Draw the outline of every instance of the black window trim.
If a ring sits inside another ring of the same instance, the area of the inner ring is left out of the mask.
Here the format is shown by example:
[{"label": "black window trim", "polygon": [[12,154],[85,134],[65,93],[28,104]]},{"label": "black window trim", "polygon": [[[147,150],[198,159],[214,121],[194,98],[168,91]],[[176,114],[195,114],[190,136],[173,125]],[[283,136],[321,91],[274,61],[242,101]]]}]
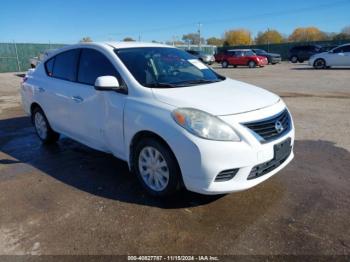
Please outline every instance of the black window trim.
[{"label": "black window trim", "polygon": [[[122,88],[119,90],[115,90],[115,92],[123,94],[128,94],[128,88],[126,83],[117,69],[108,57],[98,50],[93,48],[85,47],[81,47],[77,48],[74,48],[67,50],[61,52],[56,54],[45,61],[44,66],[46,74],[48,77],[57,79],[69,82],[71,82],[94,87],[95,86],[90,84],[78,81],[78,77],[80,62],[81,54],[83,49],[91,49],[96,51],[103,55],[112,65],[118,74],[121,80],[120,87]],[[74,50],[78,50],[79,52],[77,60],[76,69],[76,73],[74,81],[69,80],[64,78],[57,77],[52,75],[50,76],[47,69],[47,64],[50,60],[54,59],[52,70],[54,67],[56,60],[56,56]]]}]

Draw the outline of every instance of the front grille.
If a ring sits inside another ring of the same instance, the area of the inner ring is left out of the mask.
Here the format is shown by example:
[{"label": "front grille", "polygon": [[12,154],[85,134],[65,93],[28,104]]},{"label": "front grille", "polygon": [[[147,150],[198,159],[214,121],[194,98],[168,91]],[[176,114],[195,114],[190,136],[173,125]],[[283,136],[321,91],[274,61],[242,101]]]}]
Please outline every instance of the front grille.
[{"label": "front grille", "polygon": [[266,143],[282,136],[286,133],[291,129],[291,118],[286,108],[285,110],[280,113],[277,115],[270,118],[254,122],[246,123],[242,124],[251,130],[261,138],[262,139],[260,139],[262,143]]},{"label": "front grille", "polygon": [[247,179],[249,180],[257,178],[262,176],[272,171],[277,168],[287,160],[290,155],[292,151],[290,151],[287,155],[280,159],[273,159],[269,161],[258,165],[254,167],[253,168],[250,173]]},{"label": "front grille", "polygon": [[233,178],[237,173],[239,169],[232,169],[230,170],[226,170],[221,172],[216,176],[215,181],[216,182],[224,182],[229,180]]}]

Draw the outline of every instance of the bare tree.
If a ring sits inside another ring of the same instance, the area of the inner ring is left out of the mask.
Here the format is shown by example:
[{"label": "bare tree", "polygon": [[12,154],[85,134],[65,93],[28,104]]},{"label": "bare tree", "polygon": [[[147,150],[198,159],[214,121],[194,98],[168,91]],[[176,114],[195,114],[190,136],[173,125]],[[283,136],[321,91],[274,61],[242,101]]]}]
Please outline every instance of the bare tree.
[{"label": "bare tree", "polygon": [[78,42],[82,43],[93,42],[93,40],[88,36],[84,37]]}]

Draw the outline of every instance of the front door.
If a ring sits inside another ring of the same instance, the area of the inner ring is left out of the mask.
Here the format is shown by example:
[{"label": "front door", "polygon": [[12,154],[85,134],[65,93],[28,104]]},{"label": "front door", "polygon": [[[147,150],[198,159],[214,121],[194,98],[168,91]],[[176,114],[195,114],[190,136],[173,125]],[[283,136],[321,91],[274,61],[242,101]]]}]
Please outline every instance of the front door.
[{"label": "front door", "polygon": [[[76,85],[72,91],[72,101],[71,108],[74,128],[77,133],[77,140],[81,141],[85,144],[97,149],[105,151],[111,151],[117,155],[124,150],[123,123],[123,113],[126,97],[125,93],[118,93],[114,91],[99,91],[95,90],[94,85],[97,78],[101,76],[114,76],[118,79],[120,84],[124,85],[116,69],[106,56],[96,49],[84,48],[81,52]],[[109,141],[108,135],[109,131],[113,133],[113,141]]]}]

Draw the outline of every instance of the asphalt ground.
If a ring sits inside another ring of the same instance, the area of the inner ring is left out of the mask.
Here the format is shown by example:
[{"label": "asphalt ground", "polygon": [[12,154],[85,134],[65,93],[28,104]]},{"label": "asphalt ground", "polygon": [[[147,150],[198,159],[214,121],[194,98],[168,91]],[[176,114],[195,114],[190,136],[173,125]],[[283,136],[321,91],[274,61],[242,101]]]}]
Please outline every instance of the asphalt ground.
[{"label": "asphalt ground", "polygon": [[282,96],[292,112],[296,128],[295,158],[292,163],[275,176],[255,188],[242,192],[223,196],[211,197],[185,192],[166,200],[155,199],[144,193],[134,176],[129,173],[125,163],[111,156],[88,148],[68,138],[63,138],[54,146],[43,146],[35,134],[29,119],[20,107],[19,88],[22,74],[0,73],[0,254],[43,254],[48,255],[77,254],[147,254],[151,255],[162,254],[182,255],[191,254],[222,255],[227,254],[258,255],[349,255],[350,247],[350,69],[312,70],[305,64],[282,64],[255,69],[241,68],[221,69],[217,64],[212,67],[221,74],[266,88]]}]

